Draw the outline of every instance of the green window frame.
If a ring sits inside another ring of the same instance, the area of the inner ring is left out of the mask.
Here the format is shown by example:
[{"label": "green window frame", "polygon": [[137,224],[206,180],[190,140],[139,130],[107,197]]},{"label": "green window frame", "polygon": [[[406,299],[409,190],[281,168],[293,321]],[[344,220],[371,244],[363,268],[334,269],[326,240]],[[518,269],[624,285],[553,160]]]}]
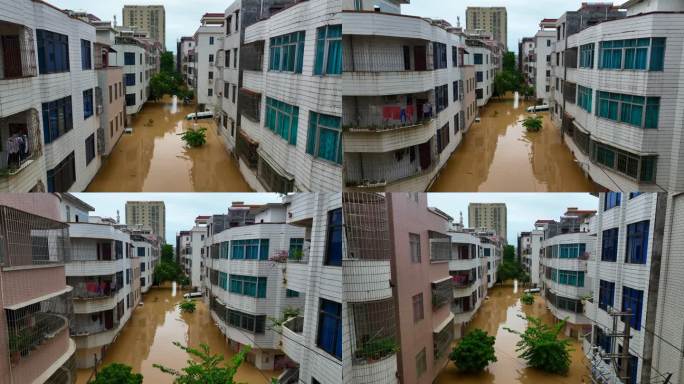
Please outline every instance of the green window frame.
[{"label": "green window frame", "polygon": [[225,259],[229,259],[230,257],[230,241],[220,242],[219,254],[219,258]]},{"label": "green window frame", "polygon": [[288,254],[288,258],[293,258],[296,253],[299,252],[303,252],[304,239],[302,238],[291,238],[290,241]]},{"label": "green window frame", "polygon": [[593,148],[592,157],[595,162],[611,169],[633,179],[638,182],[651,183],[655,182],[657,157],[653,156],[639,156],[612,147],[603,143],[593,142]]},{"label": "green window frame", "polygon": [[324,159],[338,164],[342,164],[342,136],[341,121],[340,117],[322,114],[310,111],[309,114],[309,127],[307,137],[307,145],[306,152],[314,157]]},{"label": "green window frame", "polygon": [[233,240],[232,243],[230,255],[230,259],[237,260],[262,260],[260,261],[268,260],[269,252],[269,239],[243,239],[241,240]]},{"label": "green window frame", "polygon": [[287,72],[296,73],[302,73],[304,53],[305,35],[305,31],[299,31],[288,34],[277,36],[270,39],[270,48],[269,71]]},{"label": "green window frame", "polygon": [[599,69],[616,70],[659,71],[663,71],[666,39],[658,37],[652,38],[642,38],[621,40],[601,41],[599,44]]},{"label": "green window frame", "polygon": [[299,107],[291,105],[275,99],[268,97],[266,99],[266,119],[265,126],[272,131],[287,141],[291,145],[296,145],[299,114]]},{"label": "green window frame", "polygon": [[229,292],[246,296],[258,298],[266,298],[267,277],[260,277],[230,274]]},{"label": "green window frame", "polygon": [[603,118],[645,129],[658,129],[660,97],[649,97],[598,91],[597,94],[597,116]]},{"label": "green window frame", "polygon": [[223,290],[227,290],[227,285],[228,277],[226,273],[224,272],[219,272],[219,276],[218,283],[219,287],[223,289]]},{"label": "green window frame", "polygon": [[594,56],[595,46],[594,42],[589,44],[585,44],[580,47],[580,53],[579,68],[593,68],[594,62]]},{"label": "green window frame", "polygon": [[577,90],[578,94],[577,101],[577,105],[581,108],[590,113],[592,112],[593,96],[593,90],[590,88],[588,88],[578,85]]},{"label": "green window frame", "polygon": [[329,25],[317,28],[315,57],[314,70],[314,75],[341,75],[342,71],[342,25]]}]

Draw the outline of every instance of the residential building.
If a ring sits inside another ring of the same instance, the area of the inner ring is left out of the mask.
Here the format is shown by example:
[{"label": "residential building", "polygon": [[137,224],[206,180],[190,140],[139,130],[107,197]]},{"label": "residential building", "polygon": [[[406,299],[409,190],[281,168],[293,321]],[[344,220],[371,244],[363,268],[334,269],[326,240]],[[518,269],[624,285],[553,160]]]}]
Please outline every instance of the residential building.
[{"label": "residential building", "polygon": [[127,225],[141,225],[148,226],[152,229],[153,233],[161,239],[161,244],[165,244],[166,224],[166,218],[165,205],[163,201],[127,201],[125,207],[126,212],[125,215]]},{"label": "residential building", "polygon": [[0,20],[0,27],[3,43],[0,49],[3,63],[0,72],[0,140],[2,144],[0,152],[0,190],[11,192],[46,191],[79,191],[85,189],[100,167],[101,158],[95,147],[97,130],[100,126],[95,99],[98,87],[97,75],[93,63],[93,44],[96,40],[95,28],[87,22],[43,2],[36,3],[28,1],[13,2],[4,0],[0,5],[3,10]]},{"label": "residential building", "polygon": [[[684,158],[681,153],[683,136],[682,99],[678,82],[684,68],[680,65],[682,53],[681,27],[684,5],[680,2],[663,0],[646,2],[630,1],[617,7],[609,4],[586,4],[576,12],[565,13],[557,22],[557,37],[552,64],[555,85],[551,102],[553,122],[562,130],[564,140],[587,175],[594,181],[609,190],[636,191],[684,191]],[[626,8],[626,13],[618,9]]]},{"label": "residential building", "polygon": [[201,19],[201,26],[198,28],[193,37],[194,45],[194,68],[192,76],[193,85],[195,90],[196,101],[200,110],[214,110],[216,101],[222,95],[222,90],[214,88],[219,76],[219,69],[217,66],[217,54],[222,45],[224,16],[223,13],[205,13]]},{"label": "residential building", "polygon": [[140,293],[147,293],[153,284],[154,270],[160,259],[160,245],[159,240],[156,235],[147,234],[134,228],[127,228],[124,230],[130,233],[132,252],[132,256],[136,256],[140,264],[136,265],[132,261],[131,263],[138,276],[133,278],[133,282],[139,282]]},{"label": "residential building", "polygon": [[183,230],[176,234],[176,238],[175,255],[176,262],[182,265],[182,261],[191,251],[191,231],[187,231]]},{"label": "residential building", "polygon": [[482,255],[485,265],[483,276],[483,284],[486,284],[487,288],[492,288],[497,280],[497,271],[502,261],[503,251],[503,244],[501,239],[494,230],[476,229],[474,233],[480,240],[480,246],[482,250]]},{"label": "residential building", "polygon": [[507,51],[508,38],[507,31],[507,11],[505,7],[466,7],[466,28],[469,30],[483,30],[492,34],[493,38],[504,45],[504,51]]},{"label": "residential building", "polygon": [[240,167],[246,180],[253,189],[278,192],[299,191],[339,191],[342,177],[342,129],[341,125],[342,55],[342,21],[340,17],[341,3],[335,0],[295,2],[289,7],[249,26],[244,29],[244,44],[239,55],[243,82],[238,94],[238,110],[240,122],[236,139],[236,153],[244,164]]},{"label": "residential building", "polygon": [[484,229],[493,230],[498,237],[502,239],[504,245],[507,244],[507,211],[505,203],[470,203],[468,207],[468,227],[475,229]]},{"label": "residential building", "polygon": [[194,85],[192,81],[195,66],[194,59],[195,40],[193,36],[183,36],[178,43],[177,62],[177,71],[183,76],[184,82],[190,89],[195,89]]},{"label": "residential building", "polygon": [[[245,46],[246,54],[243,61],[240,54],[243,47],[246,28],[257,22],[267,18],[292,4],[293,0],[236,0],[229,7],[225,9],[224,16],[222,44],[219,48],[216,61],[217,75],[214,89],[216,94],[221,95],[216,98],[216,111],[221,111],[218,117],[219,128],[218,132],[224,143],[226,149],[232,153],[236,153],[236,140],[241,121],[241,116],[238,112],[238,92],[243,86],[243,81],[240,69],[262,70],[254,67],[256,63],[261,63],[259,54],[263,52],[263,42],[258,42]],[[240,160],[239,165],[243,174],[249,174],[244,160]],[[249,183],[256,186],[257,182],[253,180]],[[240,142],[245,145],[245,140]]]},{"label": "residential building", "polygon": [[[76,364],[78,368],[90,368],[101,361],[109,345],[114,341],[129,319],[141,296],[139,279],[133,283],[134,269],[139,269],[139,260],[132,251],[131,238],[129,234],[117,228],[113,219],[90,216],[84,221],[79,217],[80,222],[68,222],[71,247],[71,258],[66,265],[66,281],[73,289],[74,320],[71,326],[71,333],[76,342]],[[72,197],[61,199],[62,211],[88,212],[92,207]]]},{"label": "residential building", "polygon": [[[58,196],[50,194],[1,194],[0,199],[0,357],[0,382],[11,384],[36,383],[72,383],[76,375],[75,354],[76,346],[69,334],[69,329],[72,324],[74,313],[71,300],[72,288],[66,284],[64,263],[69,260],[69,228],[61,219]],[[26,231],[36,236],[26,236]]]},{"label": "residential building", "polygon": [[[344,139],[344,187],[349,190],[380,191],[425,191],[458,146],[477,115],[475,55],[465,45],[470,38],[459,28],[452,27],[445,20],[434,20],[401,14],[401,5],[408,1],[391,0],[382,2],[381,12],[368,12],[369,1],[360,9],[350,1],[345,2],[341,18],[344,28],[342,40],[344,54],[342,92]],[[479,37],[472,37],[473,44],[484,44]],[[492,74],[482,72],[483,79]]]},{"label": "residential building", "polygon": [[591,297],[593,283],[592,278],[588,276],[588,265],[596,239],[595,233],[591,233],[591,220],[596,211],[590,210],[582,211],[575,208],[569,208],[558,222],[554,221],[548,222],[545,227],[540,261],[542,270],[541,291],[548,309],[559,320],[566,320],[566,325],[564,331],[567,336],[578,338],[588,333],[591,328],[591,320],[584,315],[583,304],[587,297]]},{"label": "residential building", "polygon": [[252,208],[256,219],[255,223],[226,227],[225,215],[215,216],[210,228],[207,243],[205,290],[208,294],[212,317],[233,348],[238,351],[245,346],[251,347],[250,358],[258,369],[267,370],[291,368],[295,364],[281,352],[281,334],[270,325],[271,319],[287,320],[282,327],[301,332],[304,322],[305,293],[289,288],[287,264],[290,258],[303,260],[304,228],[286,224],[286,206],[282,203],[274,203]]},{"label": "residential building", "polygon": [[282,351],[297,364],[297,367],[286,369],[279,378],[280,382],[299,382],[329,384],[339,383],[343,375],[343,363],[351,360],[346,342],[343,360],[343,340],[348,340],[349,327],[343,325],[346,316],[343,310],[345,295],[342,282],[343,240],[342,193],[303,193],[285,196],[283,201],[287,206],[286,223],[304,229],[304,240],[301,251],[292,252],[293,257],[289,257],[285,265],[287,277],[286,289],[297,292],[304,298],[303,314],[294,318],[283,324],[281,338]]},{"label": "residential building", "polygon": [[489,36],[468,35],[465,41],[467,51],[472,57],[475,73],[475,79],[476,83],[475,90],[475,97],[477,101],[477,107],[483,107],[488,103],[494,92],[494,78],[501,68],[503,52],[496,40],[492,40]]},{"label": "residential building", "polygon": [[205,246],[206,243],[207,233],[210,216],[197,216],[195,220],[195,224],[192,229],[188,231],[189,241],[181,245],[185,249],[181,254],[180,264],[185,274],[190,280],[190,284],[193,289],[198,290],[202,287],[204,261],[207,250]]},{"label": "residential building", "polygon": [[540,264],[540,257],[542,249],[542,242],[544,239],[544,231],[546,224],[551,220],[537,220],[535,223],[535,229],[528,232],[522,232],[518,238],[518,246],[517,248],[518,258],[523,268],[527,273],[530,279],[530,284],[534,287],[541,285]]},{"label": "residential building", "polygon": [[536,45],[536,39],[533,37],[525,37],[519,42],[518,61],[518,69],[522,74],[527,85],[534,87],[535,85],[535,79],[537,72],[536,68],[537,64],[537,58],[535,53]]},{"label": "residential building", "polygon": [[[584,340],[584,351],[592,368],[592,373],[596,380],[612,383],[625,382],[617,377],[627,377],[630,383],[637,382],[646,383],[660,380],[670,373],[669,382],[681,383],[683,354],[681,347],[684,337],[681,321],[683,307],[680,257],[684,244],[684,224],[682,220],[684,209],[684,199],[681,193],[639,194],[604,193],[600,195],[598,212],[595,218],[596,251],[590,259],[588,268],[592,283],[593,298],[586,302],[584,308],[585,314],[593,323],[592,333]],[[625,372],[618,373],[608,357],[610,353],[618,355],[619,367],[626,367]],[[628,354],[622,353],[625,349],[623,334],[627,328],[630,334]]]},{"label": "residential building", "polygon": [[551,63],[553,56],[553,51],[555,47],[555,41],[556,33],[555,26],[557,19],[543,19],[539,25],[539,30],[535,35],[535,54],[536,62],[534,78],[535,95],[536,99],[541,100],[545,103],[548,103],[550,93],[552,84],[551,67]]},{"label": "residential building", "polygon": [[124,5],[122,12],[123,16],[123,27],[135,27],[147,31],[150,37],[161,45],[164,51],[166,34],[165,33],[166,23],[164,5]]},{"label": "residential building", "polygon": [[448,361],[448,356],[454,335],[454,316],[449,305],[452,301],[453,293],[452,279],[449,269],[449,262],[451,258],[451,238],[447,233],[451,217],[436,208],[427,208],[427,195],[420,193],[393,193],[386,195],[388,209],[388,219],[392,241],[391,275],[392,281],[392,297],[395,301],[397,337],[399,350],[397,354],[397,369],[399,381],[403,383],[432,383]]}]

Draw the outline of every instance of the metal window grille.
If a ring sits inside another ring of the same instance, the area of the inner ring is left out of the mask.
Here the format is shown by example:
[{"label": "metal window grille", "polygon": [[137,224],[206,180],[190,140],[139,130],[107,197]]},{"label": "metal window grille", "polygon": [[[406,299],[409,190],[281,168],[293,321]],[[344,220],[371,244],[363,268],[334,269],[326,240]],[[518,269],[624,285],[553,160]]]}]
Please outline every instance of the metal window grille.
[{"label": "metal window grille", "polygon": [[393,299],[389,299],[359,303],[348,303],[350,314],[349,319],[351,323],[349,327],[354,364],[364,364],[380,360],[395,354],[398,349],[398,344],[396,338],[396,334],[395,307]]},{"label": "metal window grille", "polygon": [[361,260],[389,260],[392,253],[392,248],[390,240],[386,200],[383,195],[372,193],[362,193],[351,192],[343,194],[343,207],[344,223],[347,247],[347,258]]}]

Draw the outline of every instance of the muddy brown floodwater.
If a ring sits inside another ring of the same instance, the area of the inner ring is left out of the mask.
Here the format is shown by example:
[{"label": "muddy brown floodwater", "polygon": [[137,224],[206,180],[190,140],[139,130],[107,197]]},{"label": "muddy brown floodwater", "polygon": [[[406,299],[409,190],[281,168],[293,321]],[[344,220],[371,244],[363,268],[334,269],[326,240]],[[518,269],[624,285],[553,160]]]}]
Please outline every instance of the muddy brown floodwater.
[{"label": "muddy brown floodwater", "polygon": [[456,383],[463,384],[508,384],[512,383],[533,384],[559,384],[577,384],[587,382],[589,372],[583,361],[584,357],[579,341],[573,340],[571,356],[572,362],[568,376],[552,375],[532,368],[528,368],[524,359],[517,357],[516,344],[521,338],[503,329],[507,327],[519,331],[524,331],[527,325],[527,321],[517,316],[526,314],[541,318],[545,322],[549,324],[553,323],[553,315],[546,309],[544,301],[539,295],[535,295],[535,302],[532,306],[522,305],[519,299],[521,292],[515,292],[512,285],[506,286],[497,286],[489,290],[489,299],[485,301],[467,328],[466,332],[473,329],[479,328],[496,337],[495,348],[498,361],[490,364],[482,374],[465,374],[458,371],[454,364],[450,361],[434,382],[438,384]]},{"label": "muddy brown floodwater", "polygon": [[178,135],[193,123],[184,119],[186,115],[194,111],[195,105],[173,105],[171,98],[166,98],[160,102],[148,102],[132,121],[133,133],[123,135],[104,164],[88,187],[88,192],[137,192],[141,191],[160,192],[191,191],[204,192],[239,192],[251,190],[239,171],[237,162],[230,156],[216,132],[216,125],[212,119],[199,120],[199,125],[207,128],[207,143],[200,148],[188,148]]},{"label": "muddy brown floodwater", "polygon": [[[190,314],[181,314],[177,306],[183,297],[180,291],[173,297],[171,288],[153,288],[143,296],[144,306],[136,308],[131,318],[105,355],[104,364],[116,362],[131,366],[133,371],[143,375],[145,383],[173,383],[173,377],[151,366],[156,363],[175,369],[182,369],[190,356],[171,343],[175,341],[196,348],[202,343],[208,344],[213,354],[223,354],[228,361],[234,354],[225,341],[225,337],[213,323],[206,305],[200,300],[195,300],[197,307],[195,312]],[[278,376],[279,372],[269,371],[260,371],[247,361],[242,363],[235,378],[240,382],[253,383],[267,383],[269,378]],[[82,369],[78,371],[77,384],[85,384],[92,370]]]},{"label": "muddy brown floodwater", "polygon": [[486,192],[532,192],[536,191],[563,192],[597,192],[598,186],[586,177],[580,167],[575,163],[573,155],[561,139],[559,131],[550,120],[547,112],[541,113],[544,119],[544,125],[541,131],[536,133],[527,133],[522,124],[522,119],[527,115],[526,110],[530,103],[521,101],[517,109],[513,108],[513,98],[499,100],[493,99],[480,111],[481,122],[473,124],[458,147],[449,159],[430,189],[435,192],[479,191]]}]

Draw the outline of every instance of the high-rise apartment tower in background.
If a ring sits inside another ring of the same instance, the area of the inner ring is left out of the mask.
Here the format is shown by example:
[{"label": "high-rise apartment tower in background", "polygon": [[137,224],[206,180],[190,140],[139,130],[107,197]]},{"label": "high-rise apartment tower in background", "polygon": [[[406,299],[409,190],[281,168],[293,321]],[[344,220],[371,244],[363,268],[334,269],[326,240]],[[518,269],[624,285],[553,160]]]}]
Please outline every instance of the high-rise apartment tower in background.
[{"label": "high-rise apartment tower in background", "polygon": [[468,227],[476,229],[482,228],[486,229],[495,230],[497,235],[502,239],[504,244],[507,244],[507,211],[505,203],[470,203],[468,209]]},{"label": "high-rise apartment tower in background", "polygon": [[139,225],[148,226],[158,237],[162,239],[162,245],[165,241],[165,205],[163,201],[128,201],[126,204],[126,225]]},{"label": "high-rise apartment tower in background", "polygon": [[123,27],[137,27],[148,32],[149,36],[165,47],[165,29],[166,25],[165,18],[165,10],[163,5],[125,5],[123,8]]},{"label": "high-rise apartment tower in background", "polygon": [[495,39],[502,43],[507,49],[507,11],[505,7],[468,7],[466,10],[466,30],[483,30],[491,33]]}]

